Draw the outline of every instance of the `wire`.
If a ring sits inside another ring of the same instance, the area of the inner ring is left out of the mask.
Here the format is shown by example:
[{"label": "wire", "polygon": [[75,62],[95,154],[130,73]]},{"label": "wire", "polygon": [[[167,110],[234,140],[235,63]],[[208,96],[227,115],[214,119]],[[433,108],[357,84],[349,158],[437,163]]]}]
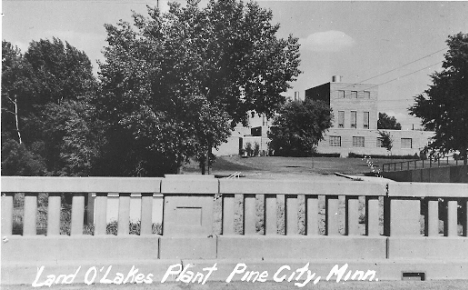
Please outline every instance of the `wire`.
[{"label": "wire", "polygon": [[351,84],[343,88],[340,89],[343,90],[346,88],[363,83],[364,82],[370,80],[397,70],[407,66],[421,60],[433,55],[442,51],[447,50],[447,48],[444,48],[439,50],[424,56],[420,58],[405,64],[396,68],[392,69],[388,71],[377,75],[361,81],[360,82]]},{"label": "wire", "polygon": [[369,89],[374,87],[383,85],[400,79],[418,72],[431,67],[438,64],[443,62],[444,61],[440,61],[436,63],[435,63],[418,70],[412,72],[402,76],[400,76],[396,78],[386,82],[375,85],[372,85],[372,86],[365,89],[363,90],[369,90]]}]

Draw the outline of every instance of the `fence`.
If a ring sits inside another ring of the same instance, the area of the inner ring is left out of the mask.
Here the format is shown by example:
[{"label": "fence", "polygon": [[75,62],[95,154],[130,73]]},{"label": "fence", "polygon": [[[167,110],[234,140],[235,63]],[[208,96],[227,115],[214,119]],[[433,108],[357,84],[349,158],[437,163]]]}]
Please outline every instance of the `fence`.
[{"label": "fence", "polygon": [[[180,264],[180,268],[204,269],[216,262],[218,269],[209,279],[224,280],[238,261],[249,261],[251,269],[270,270],[286,263],[291,267],[310,261],[314,266],[315,272],[325,276],[335,264],[342,263],[351,269],[374,269],[381,280],[417,276],[426,279],[468,279],[468,253],[467,220],[468,184],[425,184],[342,182],[331,183],[323,182],[256,180],[229,180],[181,176],[172,178],[76,178],[54,177],[2,177],[2,284],[33,284],[49,273],[75,273],[73,283],[87,283],[94,270],[93,280],[100,281],[115,271],[127,272],[137,266],[140,272],[151,272],[153,280],[177,280],[177,275],[165,276],[171,265]],[[141,193],[140,235],[129,235],[130,193]],[[116,236],[107,234],[107,200],[110,193],[119,193],[118,227]],[[47,235],[36,235],[38,193],[48,193]],[[71,235],[60,235],[61,194],[72,196]],[[14,194],[24,193],[23,236],[12,234]],[[83,235],[85,196],[90,193],[96,193],[94,208],[94,235]],[[153,198],[163,198],[163,218],[162,231],[159,235],[152,230]]]},{"label": "fence", "polygon": [[448,156],[445,158],[433,158],[431,157],[427,160],[414,160],[399,162],[386,163],[382,164],[382,171],[385,172],[399,171],[408,170],[431,168],[437,167],[454,166],[462,165],[464,160],[449,160]]}]

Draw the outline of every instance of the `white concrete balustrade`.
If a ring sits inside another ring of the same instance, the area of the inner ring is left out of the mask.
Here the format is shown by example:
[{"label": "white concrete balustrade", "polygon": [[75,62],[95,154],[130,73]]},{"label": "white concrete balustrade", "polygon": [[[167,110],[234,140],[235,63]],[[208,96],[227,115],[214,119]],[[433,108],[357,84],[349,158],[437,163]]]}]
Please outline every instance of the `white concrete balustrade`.
[{"label": "white concrete balustrade", "polygon": [[[54,261],[57,265],[74,261],[106,261],[119,257],[120,264],[137,259],[148,263],[188,259],[205,260],[255,259],[261,261],[284,259],[379,261],[387,261],[394,266],[400,259],[431,260],[432,270],[437,260],[456,261],[457,268],[443,268],[445,261],[439,267],[458,279],[468,279],[468,273],[462,272],[468,265],[468,240],[467,235],[468,205],[468,184],[402,183],[379,183],[346,181],[333,183],[312,181],[282,180],[217,179],[210,177],[191,177],[182,175],[168,178],[26,177],[2,177],[2,262],[9,270],[1,274],[9,281],[18,275],[14,271],[33,271],[34,265]],[[72,195],[70,236],[60,234],[61,194]],[[24,193],[24,214],[22,218],[23,235],[13,235],[13,198],[16,193]],[[48,193],[47,235],[37,235],[38,199],[39,193]],[[141,221],[140,235],[129,235],[129,222],[136,217]],[[106,227],[109,222],[109,215],[119,223],[117,236],[106,234]],[[94,195],[93,214],[85,219],[86,197]],[[152,228],[155,221],[162,221],[162,235],[154,234]],[[83,235],[83,228],[90,225],[94,226],[94,236]],[[32,266],[28,268],[18,266],[19,261]]]}]

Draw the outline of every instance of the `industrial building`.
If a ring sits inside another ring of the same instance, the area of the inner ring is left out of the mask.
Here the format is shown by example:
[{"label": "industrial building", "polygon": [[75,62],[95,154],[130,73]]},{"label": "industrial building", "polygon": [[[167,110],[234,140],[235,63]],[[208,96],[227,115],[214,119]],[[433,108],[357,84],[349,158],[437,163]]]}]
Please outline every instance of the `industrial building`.
[{"label": "industrial building", "polygon": [[[328,104],[332,110],[334,116],[331,127],[325,134],[325,140],[318,143],[317,150],[318,153],[338,153],[343,157],[347,157],[349,153],[375,155],[384,155],[391,154],[382,145],[379,132],[377,129],[378,113],[378,86],[371,84],[363,84],[341,83],[341,76],[334,76],[331,82],[311,88],[305,91],[305,97],[309,99],[318,100],[322,101]],[[422,149],[427,145],[434,132],[410,130],[394,130],[380,129],[389,133],[393,141],[392,155],[410,155],[419,154]]]},{"label": "industrial building", "polygon": [[[303,98],[297,91],[291,100],[297,100],[310,99],[322,101],[329,105],[333,113],[332,127],[324,134],[324,140],[318,143],[317,152],[325,154],[338,154],[342,157],[347,157],[350,153],[372,155],[410,155],[419,154],[429,143],[435,132],[412,130],[394,130],[380,129],[389,133],[393,141],[393,147],[390,154],[382,145],[377,127],[378,115],[378,86],[371,84],[361,84],[343,83],[340,76],[333,76],[332,81],[306,90]],[[222,155],[238,154],[240,148],[245,147],[246,142],[258,142],[261,146],[261,150],[267,150],[268,143],[267,132],[271,122],[261,117],[255,117],[250,120],[250,127],[238,126],[227,143],[222,145],[217,154]]]}]

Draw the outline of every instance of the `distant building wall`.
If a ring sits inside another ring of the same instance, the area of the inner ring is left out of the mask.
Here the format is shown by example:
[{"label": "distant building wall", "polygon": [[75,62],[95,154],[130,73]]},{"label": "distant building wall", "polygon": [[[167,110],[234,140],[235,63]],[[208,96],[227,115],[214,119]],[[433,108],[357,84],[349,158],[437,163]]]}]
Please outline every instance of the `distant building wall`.
[{"label": "distant building wall", "polygon": [[[377,87],[372,85],[361,85],[337,83],[331,83],[330,100],[330,107],[332,108],[334,116],[333,128],[339,128],[338,119],[338,112],[344,112],[344,124],[343,128],[368,129],[377,129],[378,111],[377,105],[378,97]],[[352,125],[352,112],[355,112],[356,120],[354,128]],[[366,114],[368,118],[364,118]]]},{"label": "distant building wall", "polygon": [[325,83],[327,84],[320,85],[309,89],[305,91],[305,97],[306,99],[310,99],[322,101],[329,105],[330,105],[330,83]]},{"label": "distant building wall", "polygon": [[[319,142],[317,149],[318,153],[340,153],[342,157],[347,157],[349,153],[376,155],[390,155],[386,148],[380,147],[379,136],[379,130],[351,129],[346,129],[332,128],[327,132],[323,141]],[[434,132],[422,131],[383,130],[390,133],[393,141],[392,155],[410,155],[419,154],[422,149],[428,144],[428,140],[434,135]]]}]

